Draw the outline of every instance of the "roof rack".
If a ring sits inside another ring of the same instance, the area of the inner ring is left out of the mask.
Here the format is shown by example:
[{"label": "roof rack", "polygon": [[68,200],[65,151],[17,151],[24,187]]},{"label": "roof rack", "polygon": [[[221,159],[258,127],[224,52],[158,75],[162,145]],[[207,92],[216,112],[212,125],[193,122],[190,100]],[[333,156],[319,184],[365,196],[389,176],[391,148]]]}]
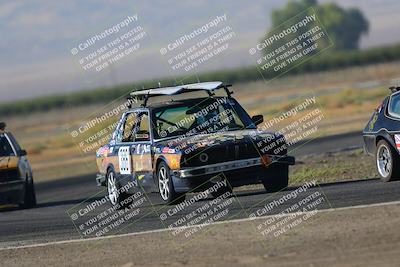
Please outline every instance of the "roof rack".
[{"label": "roof rack", "polygon": [[400,91],[400,87],[398,85],[397,87],[393,86],[394,87],[389,87],[389,89],[390,89],[392,93],[394,93],[398,91]]},{"label": "roof rack", "polygon": [[[229,98],[234,93],[227,88],[233,86],[230,84],[224,84],[220,81],[214,81],[210,82],[196,83],[176,86],[159,88],[152,88],[137,90],[130,93],[128,100],[133,100],[131,99],[136,98],[143,101],[142,107],[146,107],[148,99],[152,97],[176,95],[186,93],[200,91],[206,91],[210,97],[214,95],[214,90],[220,89],[224,89]],[[131,106],[128,107],[131,108]]]}]

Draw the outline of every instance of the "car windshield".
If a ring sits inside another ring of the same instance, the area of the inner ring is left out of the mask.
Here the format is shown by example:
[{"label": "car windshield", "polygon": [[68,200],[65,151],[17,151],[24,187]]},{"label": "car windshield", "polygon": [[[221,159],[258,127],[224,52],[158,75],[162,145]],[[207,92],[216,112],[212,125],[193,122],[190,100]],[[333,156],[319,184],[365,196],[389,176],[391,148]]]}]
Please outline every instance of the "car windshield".
[{"label": "car windshield", "polygon": [[198,134],[203,134],[245,129],[252,129],[256,128],[246,111],[232,98],[219,97],[221,98],[213,98],[201,99],[194,101],[184,101],[154,109],[152,123],[152,127],[155,139],[179,136],[181,135],[190,136]]},{"label": "car windshield", "polygon": [[388,111],[389,115],[390,115],[396,118],[400,118],[400,94],[398,93],[394,94],[393,94],[390,99]]},{"label": "car windshield", "polygon": [[10,144],[5,135],[0,135],[0,157],[14,156],[14,153],[12,148]]}]

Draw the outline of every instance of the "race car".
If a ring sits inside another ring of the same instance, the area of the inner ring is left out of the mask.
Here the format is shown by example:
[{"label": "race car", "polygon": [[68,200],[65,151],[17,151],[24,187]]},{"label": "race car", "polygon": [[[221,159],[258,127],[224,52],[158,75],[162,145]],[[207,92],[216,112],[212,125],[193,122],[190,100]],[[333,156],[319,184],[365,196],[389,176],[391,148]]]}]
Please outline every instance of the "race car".
[{"label": "race car", "polygon": [[[263,116],[259,115],[251,117],[232,96],[232,92],[222,82],[206,82],[171,87],[146,89],[132,92],[129,96],[143,103],[138,107],[132,107],[122,115],[109,143],[98,149],[96,156],[99,172],[96,179],[98,185],[107,186],[108,197],[113,205],[120,205],[122,201],[138,187],[151,192],[158,192],[163,202],[167,204],[182,202],[185,198],[185,193],[202,190],[222,181],[226,181],[223,186],[211,193],[215,198],[235,187],[250,184],[262,183],[267,191],[274,192],[287,188],[289,177],[288,168],[295,163],[295,158],[287,155],[287,142],[282,134],[257,129],[257,125],[263,122]],[[184,97],[196,93],[207,94],[203,97]],[[169,98],[148,104],[148,100],[156,98]],[[217,91],[222,92],[222,96],[216,96]]]},{"label": "race car", "polygon": [[388,182],[400,179],[400,99],[400,87],[390,87],[391,94],[385,98],[375,111],[363,131],[364,149],[369,155],[374,155],[377,171],[382,181]]},{"label": "race car", "polygon": [[27,155],[26,151],[21,148],[12,134],[5,131],[5,123],[0,122],[0,204],[17,204],[22,208],[31,208],[36,206],[36,197],[31,167],[26,156]]}]

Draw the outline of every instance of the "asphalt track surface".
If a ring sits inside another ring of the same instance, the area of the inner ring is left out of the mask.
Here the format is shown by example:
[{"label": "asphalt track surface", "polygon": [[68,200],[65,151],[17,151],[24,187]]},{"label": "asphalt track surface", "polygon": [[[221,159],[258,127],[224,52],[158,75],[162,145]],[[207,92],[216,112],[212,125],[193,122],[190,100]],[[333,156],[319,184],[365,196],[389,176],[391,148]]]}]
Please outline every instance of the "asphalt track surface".
[{"label": "asphalt track surface", "polygon": [[[210,198],[200,200],[187,206],[175,214],[171,210],[176,206],[163,206],[155,193],[139,198],[145,201],[131,209],[124,209],[125,215],[131,214],[131,217],[111,230],[108,234],[115,234],[148,231],[167,228],[171,225],[183,226],[178,221],[183,218],[189,218],[194,212],[198,215],[207,212],[207,208],[221,204],[220,209],[213,215],[221,215],[218,220],[226,220],[247,218],[253,214],[266,216],[279,213],[284,210],[292,207],[301,200],[311,195],[316,196],[322,196],[323,200],[316,208],[321,209],[345,207],[382,203],[400,200],[400,182],[383,183],[376,179],[317,185],[301,192],[299,188],[289,188],[283,191],[273,194],[262,191],[240,192],[217,203]],[[23,210],[12,209],[0,211],[0,248],[30,244],[73,239],[78,239],[84,237],[94,237],[95,232],[85,235],[84,231],[91,228],[88,226],[79,231],[78,226],[106,211],[111,207],[109,203],[101,205],[73,222],[70,215],[86,207],[90,204],[101,200],[105,192],[105,188],[96,187],[94,175],[84,176],[37,184],[37,191],[38,205],[35,209]],[[316,139],[299,145],[294,149],[292,154],[297,155],[316,154],[326,151],[332,151],[362,146],[362,139],[360,133],[351,133],[341,135]],[[286,198],[286,200],[267,211],[262,209],[268,204]],[[298,194],[296,198],[287,199],[289,194],[297,189]],[[160,219],[163,213],[167,215],[165,220]],[[194,195],[189,195],[186,199],[193,199]],[[223,211],[229,211],[224,217]],[[111,216],[111,212],[106,216]]]}]

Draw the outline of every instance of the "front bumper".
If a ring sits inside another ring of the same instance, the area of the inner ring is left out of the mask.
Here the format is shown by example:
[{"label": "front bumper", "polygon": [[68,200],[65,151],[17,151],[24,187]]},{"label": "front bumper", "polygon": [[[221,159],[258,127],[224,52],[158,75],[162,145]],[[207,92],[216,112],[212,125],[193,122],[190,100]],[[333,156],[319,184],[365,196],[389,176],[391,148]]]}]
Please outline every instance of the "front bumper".
[{"label": "front bumper", "polygon": [[[241,160],[238,160],[221,163],[213,164],[197,167],[186,168],[179,170],[175,170],[171,172],[171,176],[172,175],[179,178],[186,178],[194,176],[209,175],[219,173],[226,171],[230,171],[252,167],[261,166],[263,165],[262,159],[259,157],[255,158]],[[290,165],[295,165],[295,158],[291,156],[285,156],[281,157],[275,156],[272,159],[272,163],[276,163]]]}]

